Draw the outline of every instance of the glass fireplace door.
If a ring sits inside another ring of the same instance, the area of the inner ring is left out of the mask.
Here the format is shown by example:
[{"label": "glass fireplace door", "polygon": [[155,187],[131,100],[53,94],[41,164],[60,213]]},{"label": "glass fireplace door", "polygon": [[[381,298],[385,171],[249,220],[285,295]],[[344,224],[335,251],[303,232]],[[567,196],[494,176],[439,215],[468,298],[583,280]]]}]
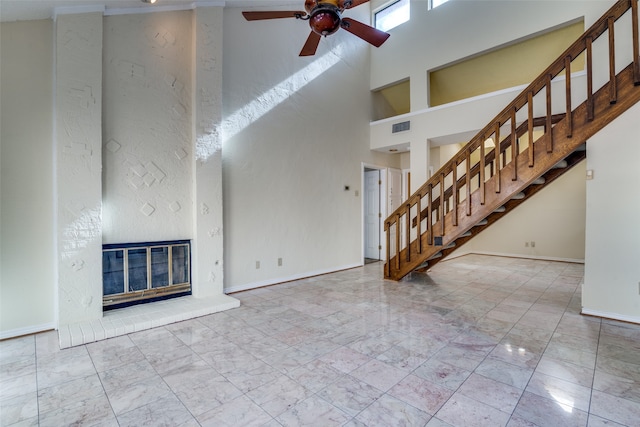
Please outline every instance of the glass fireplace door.
[{"label": "glass fireplace door", "polygon": [[151,242],[142,244],[136,243],[103,245],[103,305],[104,309],[115,308],[161,298],[191,294],[190,259],[190,241],[176,241]]}]

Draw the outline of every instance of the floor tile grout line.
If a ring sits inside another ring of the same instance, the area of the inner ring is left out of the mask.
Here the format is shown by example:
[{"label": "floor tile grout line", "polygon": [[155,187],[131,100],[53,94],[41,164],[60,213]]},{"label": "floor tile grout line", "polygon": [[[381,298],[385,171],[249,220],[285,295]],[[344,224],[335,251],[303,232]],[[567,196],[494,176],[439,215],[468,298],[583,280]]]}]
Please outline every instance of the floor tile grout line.
[{"label": "floor tile grout line", "polygon": [[599,322],[598,335],[598,339],[596,343],[596,350],[594,364],[593,374],[591,379],[591,383],[589,397],[589,403],[588,407],[587,420],[589,419],[592,413],[591,411],[591,407],[593,403],[593,395],[595,383],[595,379],[597,370],[598,362],[598,357],[600,349],[600,342],[602,335],[602,318]]},{"label": "floor tile grout line", "polygon": [[34,362],[36,381],[36,399],[37,417],[38,425],[40,425],[40,389],[39,385],[38,362],[38,353],[37,338],[37,334],[33,334],[34,356]]},{"label": "floor tile grout line", "polygon": [[[193,418],[193,419],[197,421],[197,419],[188,407],[184,403],[171,387],[166,381],[164,377],[158,372],[156,367],[154,367],[150,359],[149,361],[148,355],[143,352],[138,345],[134,340],[132,340],[134,344],[143,355],[145,360],[148,362],[156,374],[158,376],[171,392],[171,393],[181,404],[189,413]],[[165,326],[157,327],[157,329],[165,330],[177,339],[182,343],[182,341],[177,337],[175,335],[172,331],[167,329]],[[161,399],[157,399],[156,402],[160,400]],[[134,410],[140,408],[135,408]]]},{"label": "floor tile grout line", "polygon": [[110,410],[113,415],[115,420],[119,425],[119,421],[116,414],[110,399],[109,394],[108,394],[103,381],[99,374],[98,369],[96,365],[93,357],[86,344],[81,345],[85,348],[94,368],[95,372],[95,374],[100,382],[103,391],[106,398],[109,403]]}]

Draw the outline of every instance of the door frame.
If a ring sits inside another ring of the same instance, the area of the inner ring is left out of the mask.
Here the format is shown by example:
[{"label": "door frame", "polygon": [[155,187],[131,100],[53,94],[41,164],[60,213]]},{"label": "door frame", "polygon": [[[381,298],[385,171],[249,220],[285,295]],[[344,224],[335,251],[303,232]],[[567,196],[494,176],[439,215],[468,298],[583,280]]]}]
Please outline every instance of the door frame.
[{"label": "door frame", "polygon": [[379,186],[380,208],[381,217],[379,222],[380,228],[379,232],[380,238],[380,259],[384,260],[386,256],[386,240],[384,237],[384,220],[387,216],[387,203],[388,199],[387,194],[387,167],[365,163],[361,163],[361,208],[361,233],[362,237],[361,242],[361,257],[362,265],[364,265],[365,255],[365,213],[364,198],[366,190],[365,185],[365,169],[380,171],[380,179],[381,183]]}]

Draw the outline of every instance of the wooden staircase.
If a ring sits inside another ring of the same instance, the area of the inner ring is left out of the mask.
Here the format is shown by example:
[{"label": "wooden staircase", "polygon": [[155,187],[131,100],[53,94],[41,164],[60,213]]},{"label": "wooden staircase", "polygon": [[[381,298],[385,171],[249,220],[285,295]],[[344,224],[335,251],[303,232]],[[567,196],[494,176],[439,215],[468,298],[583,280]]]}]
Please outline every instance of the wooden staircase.
[{"label": "wooden staircase", "polygon": [[[399,280],[412,271],[423,271],[429,268],[542,189],[586,157],[586,141],[640,100],[640,53],[638,33],[638,0],[619,0],[608,11],[449,161],[385,220],[386,248],[385,279]],[[586,89],[572,87],[571,64],[585,51]],[[615,37],[616,30],[631,41],[629,52],[621,52]],[[627,66],[616,72],[616,53],[621,57],[626,54],[631,60]],[[605,82],[597,91],[593,91],[594,81]],[[597,67],[608,63],[608,73]],[[488,139],[494,141],[494,147],[487,146]]]}]

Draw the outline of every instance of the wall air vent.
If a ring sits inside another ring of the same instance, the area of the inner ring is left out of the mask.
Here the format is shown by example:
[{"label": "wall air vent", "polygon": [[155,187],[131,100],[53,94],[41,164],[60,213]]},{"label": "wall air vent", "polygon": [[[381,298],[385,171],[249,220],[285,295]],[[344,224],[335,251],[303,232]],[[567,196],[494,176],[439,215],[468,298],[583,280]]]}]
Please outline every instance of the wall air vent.
[{"label": "wall air vent", "polygon": [[396,133],[404,131],[410,130],[410,121],[404,121],[406,122],[397,123],[392,125],[392,133]]}]

